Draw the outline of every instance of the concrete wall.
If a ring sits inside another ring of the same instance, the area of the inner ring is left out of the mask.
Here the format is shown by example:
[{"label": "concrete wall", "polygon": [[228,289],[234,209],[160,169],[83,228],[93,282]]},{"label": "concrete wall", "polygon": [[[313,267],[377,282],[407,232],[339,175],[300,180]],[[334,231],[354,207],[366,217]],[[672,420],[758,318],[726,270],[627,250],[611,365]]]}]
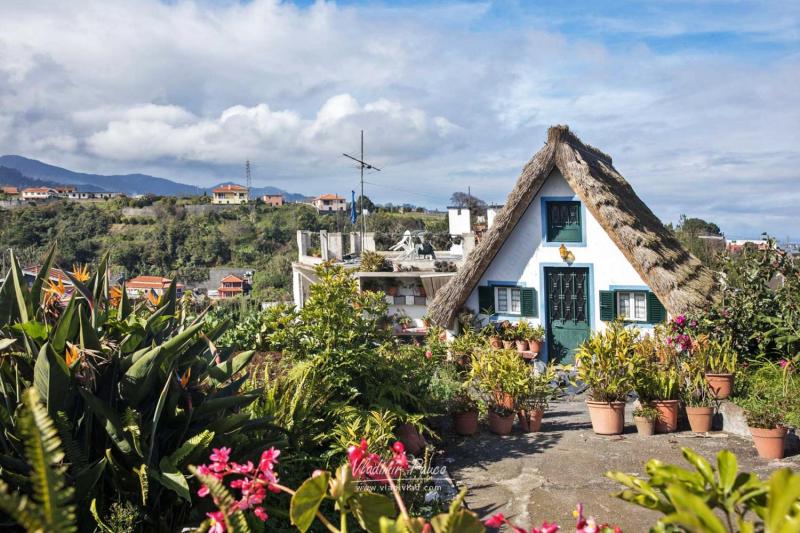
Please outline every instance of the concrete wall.
[{"label": "concrete wall", "polygon": [[471,232],[470,210],[466,208],[449,207],[448,212],[449,233],[452,235],[460,235]]},{"label": "concrete wall", "polygon": [[[541,197],[573,198],[574,193],[557,168],[550,176],[540,192],[533,200],[510,236],[506,241],[481,279],[478,286],[501,282],[536,288],[538,293],[539,317],[526,319],[534,324],[541,323],[545,315],[545,289],[542,278],[542,266],[568,266],[560,257],[558,245],[543,243]],[[589,301],[590,323],[593,330],[605,329],[605,323],[599,319],[599,290],[609,290],[612,286],[646,289],[646,285],[605,231],[585,207],[582,212],[585,231],[585,244],[567,242],[566,247],[574,253],[575,260],[572,266],[579,267],[590,266],[590,297]],[[479,307],[477,286],[466,302],[467,307],[477,311]]]}]

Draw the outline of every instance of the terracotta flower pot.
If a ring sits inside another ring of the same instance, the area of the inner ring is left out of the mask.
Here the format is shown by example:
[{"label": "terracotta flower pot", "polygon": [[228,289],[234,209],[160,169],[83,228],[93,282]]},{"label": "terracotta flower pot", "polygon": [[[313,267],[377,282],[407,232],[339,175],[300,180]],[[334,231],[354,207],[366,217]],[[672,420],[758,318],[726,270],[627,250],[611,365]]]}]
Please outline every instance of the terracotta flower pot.
[{"label": "terracotta flower pot", "polygon": [[404,446],[407,452],[413,455],[419,455],[424,449],[427,443],[424,438],[419,432],[416,427],[411,424],[406,423],[400,425],[395,429],[395,433],[398,439]]},{"label": "terracotta flower pot", "polygon": [[510,340],[502,340],[503,348],[508,350],[513,349],[514,349],[515,345],[515,342]]},{"label": "terracotta flower pot", "polygon": [[489,422],[490,431],[495,434],[500,435],[507,435],[511,433],[513,427],[514,417],[514,412],[506,416],[502,416],[493,411],[490,410],[488,418]]},{"label": "terracotta flower pot", "polygon": [[467,436],[475,434],[478,429],[478,412],[476,411],[469,412],[453,413],[454,430],[458,435]]},{"label": "terracotta flower pot", "polygon": [[690,427],[693,432],[700,433],[712,431],[712,424],[714,412],[713,407],[691,407],[687,406],[686,411]]},{"label": "terracotta flower pot", "polygon": [[388,287],[386,290],[386,294],[390,296],[396,296],[398,293],[399,288],[395,286],[391,286],[393,287]]},{"label": "terracotta flower pot", "polygon": [[499,349],[503,347],[502,339],[498,336],[492,336],[488,339],[490,340],[490,344],[492,348]]},{"label": "terracotta flower pot", "polygon": [[624,427],[624,416],[625,402],[606,402],[586,401],[588,406],[593,429],[596,434],[605,435],[613,435],[622,434]]},{"label": "terracotta flower pot", "polygon": [[643,417],[634,417],[634,421],[637,429],[637,433],[642,436],[652,436],[655,431],[655,420],[649,418]]},{"label": "terracotta flower pot", "polygon": [[731,394],[734,382],[734,374],[726,373],[706,373],[705,377],[714,398],[719,399],[727,399]]},{"label": "terracotta flower pot", "polygon": [[521,430],[526,433],[540,431],[542,420],[544,413],[543,409],[536,409],[529,411],[524,409],[517,412]]},{"label": "terracotta flower pot", "polygon": [[529,347],[529,344],[527,340],[516,340],[516,345],[517,351],[528,351]]},{"label": "terracotta flower pot", "polygon": [[656,433],[668,433],[677,431],[678,413],[679,404],[678,400],[658,400],[651,403],[659,412],[659,416],[655,424],[655,429]]},{"label": "terracotta flower pot", "polygon": [[513,410],[514,406],[514,399],[512,395],[508,393],[504,393],[496,390],[493,394],[494,400],[497,405],[507,410]]},{"label": "terracotta flower pot", "polygon": [[533,340],[529,340],[529,350],[532,352],[537,353],[541,353],[542,343],[541,341]]},{"label": "terracotta flower pot", "polygon": [[761,458],[770,459],[780,459],[784,458],[784,450],[787,431],[787,427],[780,427],[772,429],[767,429],[750,427],[749,428],[759,455]]}]

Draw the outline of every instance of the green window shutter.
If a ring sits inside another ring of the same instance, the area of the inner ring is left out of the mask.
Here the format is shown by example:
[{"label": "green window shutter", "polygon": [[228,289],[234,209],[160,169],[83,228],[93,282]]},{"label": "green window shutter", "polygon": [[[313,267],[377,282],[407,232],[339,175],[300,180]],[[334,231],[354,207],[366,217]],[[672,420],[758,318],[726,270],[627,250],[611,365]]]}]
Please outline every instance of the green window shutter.
[{"label": "green window shutter", "polygon": [[667,318],[667,312],[664,306],[653,292],[647,292],[647,322],[653,324],[664,322]]},{"label": "green window shutter", "polygon": [[580,202],[574,201],[547,201],[547,238],[548,242],[581,242],[583,239],[582,231],[581,208]]},{"label": "green window shutter", "polygon": [[[486,314],[494,314],[494,288],[489,286],[478,286],[479,313]],[[487,309],[490,312],[486,313]]]},{"label": "green window shutter", "polygon": [[613,321],[616,317],[617,312],[616,307],[616,295],[615,291],[609,291],[601,290],[599,293],[599,299],[600,319],[603,321]]},{"label": "green window shutter", "polygon": [[534,317],[538,316],[538,309],[537,292],[535,288],[521,288],[521,316]]}]

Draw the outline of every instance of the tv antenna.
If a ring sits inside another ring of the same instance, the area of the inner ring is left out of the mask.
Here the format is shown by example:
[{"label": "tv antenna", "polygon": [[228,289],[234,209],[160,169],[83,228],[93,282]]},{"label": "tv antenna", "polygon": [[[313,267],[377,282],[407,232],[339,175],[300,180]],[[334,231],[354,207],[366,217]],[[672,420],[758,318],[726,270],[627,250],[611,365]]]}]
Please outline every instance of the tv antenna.
[{"label": "tv antenna", "polygon": [[364,251],[366,227],[366,220],[364,217],[364,169],[371,170],[380,171],[382,170],[364,161],[364,133],[361,129],[360,148],[360,158],[357,158],[346,153],[343,153],[342,155],[358,163],[360,170],[360,182],[361,192],[359,200],[359,204],[360,216],[362,221],[361,230],[361,251]]}]

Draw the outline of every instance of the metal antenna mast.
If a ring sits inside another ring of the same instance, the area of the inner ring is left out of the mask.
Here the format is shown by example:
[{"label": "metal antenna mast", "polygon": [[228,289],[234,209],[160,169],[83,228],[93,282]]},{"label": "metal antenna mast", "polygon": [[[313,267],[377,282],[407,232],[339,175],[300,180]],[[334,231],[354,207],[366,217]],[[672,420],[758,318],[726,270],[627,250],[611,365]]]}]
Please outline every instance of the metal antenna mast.
[{"label": "metal antenna mast", "polygon": [[382,170],[364,161],[364,133],[361,129],[360,148],[360,159],[344,153],[342,155],[359,163],[360,173],[360,182],[361,192],[359,200],[359,209],[362,222],[361,235],[361,250],[364,251],[366,227],[366,221],[364,217],[364,209],[363,205],[364,199],[364,169],[380,171]]},{"label": "metal antenna mast", "polygon": [[246,160],[245,169],[247,193],[248,196],[247,199],[249,206],[251,218],[254,216],[254,212],[255,204],[251,199],[252,178],[251,171],[251,165],[249,160],[250,159]]}]

